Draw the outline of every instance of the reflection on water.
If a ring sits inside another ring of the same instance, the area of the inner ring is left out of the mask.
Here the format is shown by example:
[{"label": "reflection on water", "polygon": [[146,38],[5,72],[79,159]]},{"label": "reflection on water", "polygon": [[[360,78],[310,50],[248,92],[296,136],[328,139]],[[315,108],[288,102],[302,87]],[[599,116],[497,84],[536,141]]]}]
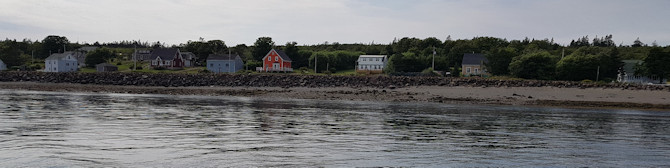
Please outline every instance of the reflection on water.
[{"label": "reflection on water", "polygon": [[317,166],[336,167],[399,166],[424,167],[467,166],[558,166],[649,167],[670,165],[670,113],[664,112],[620,110],[597,110],[495,106],[342,102],[303,100],[270,100],[247,98],[109,94],[78,94],[0,90],[0,167],[219,167],[223,166],[242,167],[313,167]]}]

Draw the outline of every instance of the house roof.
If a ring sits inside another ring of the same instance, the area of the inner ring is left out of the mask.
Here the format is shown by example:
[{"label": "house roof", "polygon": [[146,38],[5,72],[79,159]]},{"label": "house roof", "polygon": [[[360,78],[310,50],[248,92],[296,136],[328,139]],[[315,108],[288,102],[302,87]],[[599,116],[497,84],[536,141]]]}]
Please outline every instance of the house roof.
[{"label": "house roof", "polygon": [[360,55],[359,57],[374,58],[382,58],[387,56],[385,55]]},{"label": "house roof", "polygon": [[237,54],[210,54],[207,59],[208,61],[213,60],[233,60],[240,59],[241,61],[241,57]]},{"label": "house roof", "polygon": [[271,49],[265,57],[262,58],[264,59],[268,56],[269,56],[272,51],[274,51],[281,57],[283,61],[289,62],[293,62],[292,61],[285,52],[281,50]]},{"label": "house roof", "polygon": [[292,61],[284,51],[280,50],[275,50],[281,58],[285,61]]},{"label": "house roof", "polygon": [[5,63],[1,60],[0,59],[0,64],[4,64]]},{"label": "house roof", "polygon": [[634,74],[635,72],[635,67],[637,64],[641,64],[645,62],[641,60],[622,60],[623,64],[623,69],[625,73]]},{"label": "house roof", "polygon": [[488,61],[489,60],[485,58],[484,54],[478,53],[467,53],[463,55],[462,65],[480,65],[483,63],[487,63]]},{"label": "house roof", "polygon": [[157,48],[159,49],[154,49],[151,54],[151,59],[153,60],[159,57],[163,60],[173,60],[178,53],[179,53],[179,49],[175,48]]},{"label": "house roof", "polygon": [[98,47],[96,46],[86,46],[82,47],[76,50],[84,51],[88,52],[96,50]]},{"label": "house roof", "polygon": [[195,54],[191,52],[180,52],[183,58],[186,59],[192,59],[196,58]]},{"label": "house roof", "polygon": [[53,54],[46,58],[45,60],[61,60],[67,57],[69,55],[66,53],[53,53]]}]

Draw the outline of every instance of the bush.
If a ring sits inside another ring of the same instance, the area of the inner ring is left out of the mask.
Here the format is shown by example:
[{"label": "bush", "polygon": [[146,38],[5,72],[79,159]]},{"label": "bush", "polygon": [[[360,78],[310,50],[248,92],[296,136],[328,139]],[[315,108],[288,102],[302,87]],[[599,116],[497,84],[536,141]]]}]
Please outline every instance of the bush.
[{"label": "bush", "polygon": [[163,67],[158,67],[154,68],[154,70],[164,70],[167,68]]},{"label": "bush", "polygon": [[121,64],[123,63],[119,62],[115,65],[123,65]]},{"label": "bush", "polygon": [[585,83],[593,83],[593,81],[588,79],[584,79],[586,80],[583,80],[580,82]]}]

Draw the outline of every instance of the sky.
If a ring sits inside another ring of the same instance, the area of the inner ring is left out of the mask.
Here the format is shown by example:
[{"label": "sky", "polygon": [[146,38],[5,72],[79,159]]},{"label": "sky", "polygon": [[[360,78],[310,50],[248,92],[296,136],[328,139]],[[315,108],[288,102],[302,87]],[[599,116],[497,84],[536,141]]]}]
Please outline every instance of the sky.
[{"label": "sky", "polygon": [[630,45],[637,38],[647,44],[670,45],[669,0],[448,0],[0,0],[0,38],[41,40],[48,35],[66,36],[71,42],[87,43],[135,40],[154,42],[159,41],[173,46],[190,41],[207,40],[223,40],[228,45],[243,44],[252,45],[258,37],[271,37],[278,46],[295,40],[299,45],[321,44],[325,42],[354,43],[390,43],[394,38],[411,37],[422,38],[435,37],[443,41],[449,36],[453,39],[468,39],[485,36],[504,38],[508,40],[520,40],[526,37],[533,39],[551,39],[560,44],[567,45],[572,40],[583,36],[600,37],[611,34],[617,44]]}]

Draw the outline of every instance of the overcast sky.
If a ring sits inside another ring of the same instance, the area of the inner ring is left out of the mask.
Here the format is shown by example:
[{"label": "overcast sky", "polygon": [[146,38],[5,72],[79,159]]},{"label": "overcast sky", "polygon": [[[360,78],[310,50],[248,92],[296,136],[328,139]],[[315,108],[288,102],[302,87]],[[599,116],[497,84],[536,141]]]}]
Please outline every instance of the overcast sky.
[{"label": "overcast sky", "polygon": [[279,45],[293,40],[301,44],[317,44],[325,42],[356,43],[390,43],[394,38],[411,37],[423,38],[434,37],[443,40],[450,35],[454,39],[470,39],[477,36],[488,36],[513,39],[533,38],[537,39],[552,38],[560,44],[568,44],[572,40],[587,35],[591,38],[612,34],[617,44],[629,45],[638,37],[645,43],[650,44],[655,41],[662,46],[670,45],[670,0],[234,0],[23,0],[0,0],[0,38],[41,40],[48,35],[66,36],[71,42],[106,42],[126,40],[161,41],[169,45],[185,43],[189,40],[196,41],[201,37],[207,40],[220,39],[231,45],[244,43],[250,45],[260,36],[269,36]]}]

